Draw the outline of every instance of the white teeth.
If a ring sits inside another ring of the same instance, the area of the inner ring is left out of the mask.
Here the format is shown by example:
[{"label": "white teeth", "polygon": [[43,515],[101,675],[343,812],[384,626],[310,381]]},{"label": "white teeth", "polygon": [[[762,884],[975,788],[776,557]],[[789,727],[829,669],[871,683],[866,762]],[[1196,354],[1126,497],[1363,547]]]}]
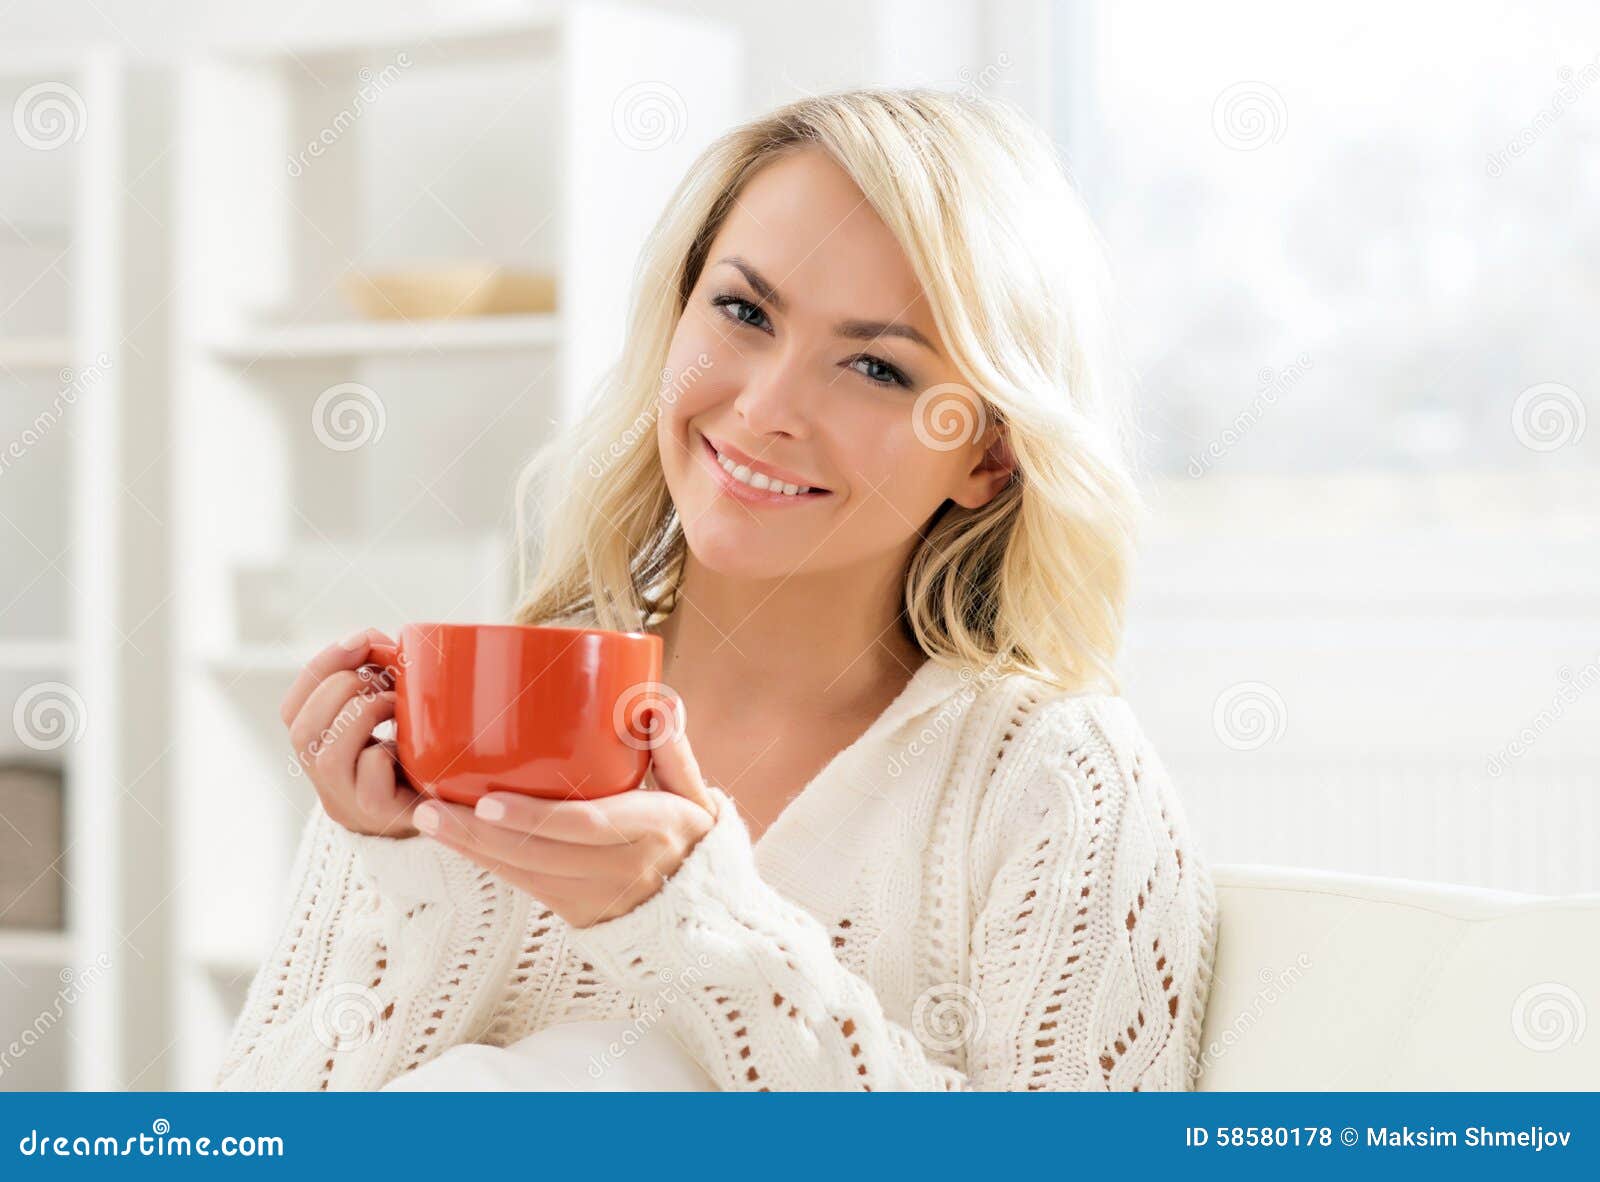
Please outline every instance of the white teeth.
[{"label": "white teeth", "polygon": [[717,461],[721,467],[737,480],[758,489],[777,492],[791,496],[810,491],[810,487],[774,480],[761,473],[753,473],[748,466],[735,464],[719,453],[715,453]]}]

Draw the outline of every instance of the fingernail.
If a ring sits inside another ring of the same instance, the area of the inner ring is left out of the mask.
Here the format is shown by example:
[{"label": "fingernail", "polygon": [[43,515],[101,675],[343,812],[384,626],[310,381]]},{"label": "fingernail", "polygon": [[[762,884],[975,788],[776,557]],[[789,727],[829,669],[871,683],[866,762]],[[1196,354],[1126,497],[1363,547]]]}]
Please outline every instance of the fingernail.
[{"label": "fingernail", "polygon": [[507,814],[505,803],[490,797],[483,797],[478,800],[475,806],[475,812],[477,816],[485,820],[493,822],[503,820]]},{"label": "fingernail", "polygon": [[440,819],[437,809],[432,804],[424,803],[418,805],[414,811],[413,820],[418,829],[429,834],[434,834],[439,829]]},{"label": "fingernail", "polygon": [[363,647],[367,644],[367,634],[365,628],[350,635],[341,642],[342,646],[347,648],[353,650]]}]

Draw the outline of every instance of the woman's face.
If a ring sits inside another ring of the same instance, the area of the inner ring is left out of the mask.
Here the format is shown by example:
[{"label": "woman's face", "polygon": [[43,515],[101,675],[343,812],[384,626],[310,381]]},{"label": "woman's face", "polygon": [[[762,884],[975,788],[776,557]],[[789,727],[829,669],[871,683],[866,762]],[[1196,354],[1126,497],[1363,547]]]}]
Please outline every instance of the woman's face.
[{"label": "woman's face", "polygon": [[[757,578],[833,570],[876,559],[900,564],[910,555],[919,530],[948,498],[968,507],[981,506],[1005,484],[1006,469],[985,459],[987,417],[946,354],[923,292],[899,246],[849,176],[821,149],[807,148],[781,156],[750,179],[717,234],[672,339],[661,392],[658,437],[665,475],[691,550],[701,563],[722,573]],[[770,481],[761,491],[724,472],[716,453]],[[813,490],[793,497],[772,490],[772,480]]]}]

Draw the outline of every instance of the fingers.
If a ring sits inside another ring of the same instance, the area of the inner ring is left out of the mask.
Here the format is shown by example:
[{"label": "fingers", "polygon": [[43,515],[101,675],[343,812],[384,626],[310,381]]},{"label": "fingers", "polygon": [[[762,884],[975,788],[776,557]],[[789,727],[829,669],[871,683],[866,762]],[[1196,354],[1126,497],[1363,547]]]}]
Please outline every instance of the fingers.
[{"label": "fingers", "polygon": [[419,805],[413,821],[421,831],[444,843],[517,868],[556,878],[589,878],[621,874],[631,868],[636,858],[628,843],[609,845],[585,845],[561,841],[484,821],[467,808],[429,800]]},{"label": "fingers", "polygon": [[396,710],[396,694],[392,691],[373,692],[364,688],[341,706],[330,724],[320,735],[315,758],[319,769],[335,781],[342,777],[353,777],[359,756],[372,739],[373,731],[379,723],[394,717]]},{"label": "fingers", "polygon": [[457,814],[463,827],[470,832],[500,828],[555,841],[585,846],[624,845],[644,831],[639,818],[622,816],[607,806],[612,798],[597,801],[549,800],[512,792],[490,792],[478,801],[477,810],[460,806]]},{"label": "fingers", "polygon": [[313,689],[290,725],[290,742],[296,754],[308,767],[322,747],[350,727],[350,719],[338,717],[359,702],[378,701],[380,689],[353,669],[343,669],[329,675]]},{"label": "fingers", "polygon": [[565,801],[544,799],[513,792],[489,792],[477,803],[475,821],[487,827],[504,827],[550,840],[585,845],[617,844],[630,839],[603,810],[599,801]]},{"label": "fingers", "polygon": [[412,819],[421,831],[442,840],[458,844],[474,844],[478,826],[484,824],[475,818],[470,807],[459,805],[432,797],[420,800]]},{"label": "fingers", "polygon": [[513,792],[499,791],[484,794],[475,809],[434,799],[428,802],[428,810],[438,809],[437,837],[488,844],[504,851],[512,847],[501,842],[498,834],[511,833],[515,842],[530,838],[582,847],[620,847],[659,835],[677,819],[663,813],[686,807],[653,793],[626,792],[594,801],[548,800]]},{"label": "fingers", "polygon": [[715,817],[717,806],[703,779],[697,760],[689,744],[681,703],[674,700],[651,709],[656,724],[651,736],[660,735],[652,747],[651,777],[657,788],[689,800]]},{"label": "fingers", "polygon": [[590,801],[544,799],[513,792],[498,791],[486,794],[478,803],[475,820],[553,840],[587,846],[622,845],[660,832],[664,823],[663,809],[684,808],[651,792],[630,791]]},{"label": "fingers", "polygon": [[419,794],[399,781],[393,743],[386,741],[368,745],[357,755],[355,775],[355,802],[363,817],[377,826],[381,835],[397,837],[410,836],[416,832],[411,816],[420,799]]},{"label": "fingers", "polygon": [[377,629],[365,629],[353,636],[326,647],[311,658],[297,676],[280,704],[280,717],[286,726],[291,726],[316,688],[331,675],[342,670],[355,670],[367,659],[373,641],[393,644],[392,640]]}]

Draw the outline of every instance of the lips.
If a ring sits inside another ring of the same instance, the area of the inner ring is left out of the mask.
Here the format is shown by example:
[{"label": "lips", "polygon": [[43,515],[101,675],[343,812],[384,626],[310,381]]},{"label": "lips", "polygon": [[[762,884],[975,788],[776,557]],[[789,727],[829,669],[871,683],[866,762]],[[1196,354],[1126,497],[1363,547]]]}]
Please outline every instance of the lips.
[{"label": "lips", "polygon": [[737,467],[746,467],[751,474],[760,474],[774,486],[781,484],[807,488],[813,491],[825,492],[829,491],[826,487],[797,473],[742,451],[730,443],[707,436],[702,436],[717,454],[720,461],[725,459]]},{"label": "lips", "polygon": [[[717,449],[708,437],[700,435],[701,449],[712,477],[720,489],[736,500],[755,506],[793,506],[810,503],[832,495],[831,490],[815,488],[803,493],[790,494],[770,489],[761,489],[738,480],[722,465]],[[797,485],[801,482],[788,481]]]}]

